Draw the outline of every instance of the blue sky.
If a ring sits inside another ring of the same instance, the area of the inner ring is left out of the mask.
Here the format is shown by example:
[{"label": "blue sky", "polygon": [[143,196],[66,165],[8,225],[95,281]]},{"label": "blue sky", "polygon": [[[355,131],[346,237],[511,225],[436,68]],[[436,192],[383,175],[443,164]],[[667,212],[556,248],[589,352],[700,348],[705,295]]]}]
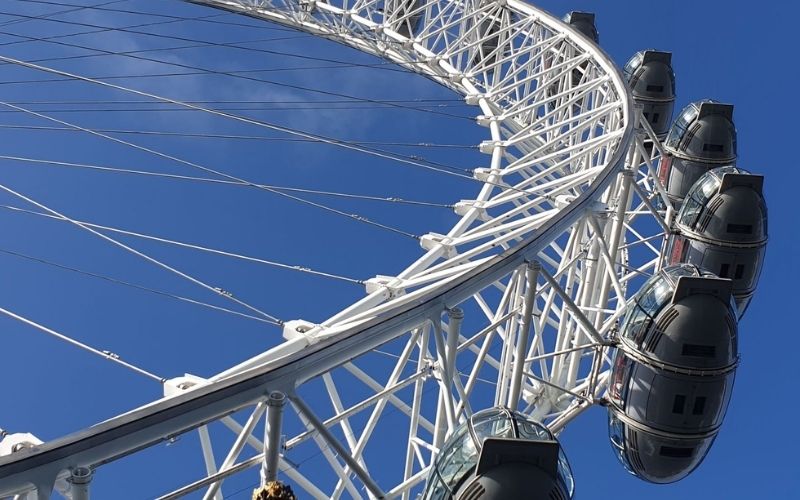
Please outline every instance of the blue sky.
[{"label": "blue sky", "polygon": [[[779,3],[713,2],[542,2],[538,5],[559,16],[569,10],[596,10],[602,46],[620,66],[638,49],[672,50],[678,89],[677,107],[705,97],[735,104],[740,166],[766,175],[765,190],[770,211],[770,240],[759,290],[740,327],[741,364],[726,422],[706,461],[692,476],[675,485],[653,487],[628,475],[616,461],[607,442],[604,409],[588,411],[561,435],[574,470],[579,498],[721,499],[762,497],[792,498],[798,488],[798,439],[788,426],[798,409],[792,384],[798,343],[795,324],[798,243],[796,213],[795,122],[790,33],[799,8]],[[215,42],[251,41],[252,52],[221,47],[177,48],[138,54],[144,57],[184,65],[182,69],[139,58],[102,56],[41,63],[88,76],[120,76],[119,84],[183,100],[227,101],[234,112],[325,135],[359,141],[473,145],[483,140],[485,131],[466,118],[475,114],[452,94],[421,78],[380,67],[328,67],[337,64],[269,54],[267,49],[372,65],[378,61],[338,45],[227,15],[217,19],[251,26],[179,22],[131,29]],[[280,331],[276,327],[55,268],[7,253],[15,252],[222,306],[231,304],[61,222],[0,209],[0,265],[6,286],[0,287],[0,305],[169,378],[187,372],[208,376],[279,341]],[[75,218],[316,269],[358,279],[398,272],[421,252],[415,240],[261,192],[239,188],[0,160],[1,183]],[[0,319],[4,385],[0,399],[0,427],[12,431],[31,431],[47,441],[157,398],[160,386],[7,319]],[[114,136],[256,182],[448,203],[473,196],[475,183],[332,147],[296,142],[119,134]],[[73,100],[143,100],[130,95],[77,82],[41,82],[54,76],[3,64],[0,68],[0,98],[88,128],[121,129],[284,137],[271,131],[203,114],[138,103],[93,105],[116,112],[76,110]],[[280,318],[320,321],[364,294],[360,286],[128,238],[120,239]],[[0,127],[0,154],[189,175],[204,175],[199,170],[82,133]],[[101,469],[94,483],[100,498],[148,498],[167,491],[177,480],[160,474],[132,481],[130,474],[179,462],[173,477],[191,480],[202,467],[195,434]],[[89,25],[124,27],[167,19],[87,9],[54,17],[85,26],[40,20],[0,25],[0,55],[27,60],[90,54],[89,50],[43,42],[12,43],[32,38],[90,31]],[[414,234],[446,231],[457,219],[448,209],[308,197]],[[114,31],[57,39],[63,42],[117,52],[184,46],[189,42]],[[469,148],[375,146],[465,169],[484,164],[487,157]],[[194,17],[214,12],[173,1],[130,0],[107,7]],[[396,99],[403,107],[436,104],[435,113],[323,102],[339,97],[302,91],[297,86],[379,100]],[[8,0],[0,8],[0,24],[14,20],[13,14],[36,16],[62,9],[50,5]],[[189,71],[186,65],[222,71],[264,69],[241,78],[209,74],[136,78],[125,76]],[[0,107],[0,126],[59,126]],[[252,473],[226,485],[229,496],[256,481]],[[319,457],[309,457],[304,469],[326,474],[327,467]],[[31,208],[8,194],[1,194],[0,204]],[[282,101],[255,109],[238,101]],[[111,493],[118,484],[126,484],[125,494]],[[404,101],[435,98],[435,104]],[[101,3],[69,0],[82,5]]]}]

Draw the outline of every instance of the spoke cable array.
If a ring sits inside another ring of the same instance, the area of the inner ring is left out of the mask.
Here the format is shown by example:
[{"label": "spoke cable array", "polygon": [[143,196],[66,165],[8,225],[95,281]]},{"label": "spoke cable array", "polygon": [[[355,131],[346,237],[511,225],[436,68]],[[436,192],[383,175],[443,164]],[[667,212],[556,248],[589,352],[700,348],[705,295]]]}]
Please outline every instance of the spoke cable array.
[{"label": "spoke cable array", "polygon": [[[30,42],[46,42],[62,46],[94,51],[102,55],[118,56],[195,71],[205,74],[218,75],[284,87],[312,93],[344,98],[349,100],[376,103],[378,100],[288,83],[250,77],[233,72],[215,70],[187,64],[145,57],[126,52],[116,52],[94,47],[60,41],[54,39],[73,35],[60,35],[56,37],[34,37],[11,33],[4,34],[18,37]],[[90,27],[105,31],[114,31],[201,44],[205,46],[220,46],[267,53],[288,57],[296,57],[304,59],[322,60],[352,67],[357,63],[348,63],[338,60],[324,59],[281,52],[229,44],[207,42],[200,40],[169,35],[157,34],[125,28],[115,28],[71,21],[48,19],[47,20],[64,24]],[[470,117],[432,110],[420,110],[415,110],[463,120],[473,121]],[[393,103],[389,106],[401,109],[409,108],[401,104]],[[51,59],[35,60],[29,62],[43,62]],[[14,62],[4,58],[4,62],[9,63]],[[62,73],[62,76],[75,76]],[[9,13],[0,11],[0,15]]]},{"label": "spoke cable array", "polygon": [[[12,0],[17,2],[32,3],[47,5],[78,7],[74,10],[92,10],[119,13],[143,15],[165,18],[173,22],[195,21],[206,22],[214,24],[225,25],[269,31],[284,31],[307,35],[302,31],[286,27],[260,24],[252,24],[230,21],[224,21],[217,18],[230,17],[229,13],[218,13],[196,17],[188,17],[171,15],[163,13],[146,12],[130,9],[108,8],[107,5],[129,2],[131,0],[115,0],[93,5],[81,5],[64,2],[59,2],[43,0]],[[70,12],[73,10],[47,14],[45,17]],[[19,14],[15,13],[10,15],[16,16]],[[25,22],[24,19],[19,22]]]},{"label": "spoke cable array", "polygon": [[26,202],[31,204],[60,219],[63,219],[72,224],[106,241],[155,265],[181,277],[205,289],[226,299],[234,302],[258,314],[271,321],[278,326],[282,325],[283,321],[237,298],[194,277],[156,259],[127,245],[84,224],[63,214],[16,191],[7,186],[0,184],[0,190],[4,191]]},{"label": "spoke cable array", "polygon": [[0,247],[0,253],[35,262],[59,269],[73,272],[88,277],[106,281],[115,284],[162,296],[225,313],[269,324],[274,324],[271,320],[237,311],[168,292],[148,287],[116,278],[99,274],[58,263],[53,261],[6,249]]},{"label": "spoke cable array", "polygon": [[[207,138],[226,139],[288,142],[320,143],[317,140],[292,137],[288,138],[254,135],[199,133],[169,131],[93,128],[98,132],[113,134],[146,135],[183,137],[192,138]],[[374,145],[404,147],[427,148],[460,149],[477,149],[477,146],[461,144],[420,143],[377,141],[360,141],[339,139],[340,140],[363,146],[370,146]],[[51,131],[80,132],[82,131],[69,127],[42,126],[11,124],[0,124],[0,128],[7,129]],[[448,208],[452,205],[443,205]],[[8,110],[0,110],[1,113]]]},{"label": "spoke cable array", "polygon": [[[353,150],[444,174],[458,177],[483,185],[488,185],[501,188],[519,195],[529,195],[530,191],[524,187],[512,186],[500,181],[494,182],[488,179],[480,179],[462,172],[474,173],[472,169],[463,169],[429,161],[422,163],[413,156],[405,156],[365,147],[354,143],[307,132],[243,116],[216,110],[179,100],[98,80],[0,55],[0,60],[35,70],[61,75],[73,79],[138,95],[159,101],[261,127]],[[161,153],[76,125],[24,108],[5,102],[1,102],[7,107],[65,125],[167,158],[234,180],[245,182],[256,187],[256,185],[214,170]],[[417,239],[418,236],[370,221],[362,217],[333,210],[343,215]],[[616,139],[619,134],[615,133],[595,141],[594,147],[606,147],[611,140]],[[554,154],[542,156],[539,161],[544,161]],[[303,202],[314,204],[301,198],[291,197]],[[285,193],[278,193],[284,196],[292,197]],[[576,145],[569,149],[577,149]],[[530,178],[524,184],[530,183]]]},{"label": "spoke cable array", "polygon": [[[156,177],[168,179],[246,187],[250,184],[229,180],[208,178],[122,168],[79,163],[21,157],[16,156],[0,155],[0,160],[5,160],[52,166],[92,170],[95,171]],[[417,200],[411,200],[395,197],[385,197],[302,188],[261,184],[257,185],[276,190],[345,198],[401,204],[415,205],[448,209],[452,209],[453,205]]]},{"label": "spoke cable array", "polygon": [[[160,237],[109,226],[96,224],[89,222],[76,220],[75,222],[81,225],[102,231],[106,231],[142,239],[213,254],[270,266],[338,280],[360,285],[365,281],[334,274],[315,270],[302,266],[286,264],[264,259],[221,250]],[[0,204],[0,208],[11,211],[48,218],[64,222],[71,222],[68,218],[46,213],[13,206]]]},{"label": "spoke cable array", "polygon": [[[223,107],[217,106],[208,108],[215,111],[275,111],[298,110],[304,111],[309,110],[315,111],[324,110],[357,110],[384,109],[389,106],[377,105],[373,104],[369,106],[355,105],[351,105],[342,106],[334,104],[326,105],[304,104],[302,105],[291,105],[260,107],[245,106],[233,107],[229,106]],[[116,108],[110,107],[104,108],[89,107],[85,108],[54,108],[36,109],[41,112],[54,113],[79,113],[112,112],[116,113],[125,112],[179,112],[194,111],[189,109],[175,108],[171,108],[161,109],[157,107],[151,108],[134,107],[124,108]],[[423,106],[412,108],[418,110],[428,109],[432,107],[444,107],[441,105],[434,105],[430,106]],[[4,113],[13,113],[13,111],[5,110]],[[32,103],[37,106],[40,103]]]},{"label": "spoke cable array", "polygon": [[[471,172],[471,170],[444,165],[433,162],[421,162],[413,158],[355,144],[350,142],[332,138],[296,129],[222,111],[218,111],[202,106],[102,81],[39,65],[0,55],[0,60],[39,71],[62,75],[74,80],[82,81],[148,98],[244,123],[336,146],[411,165],[449,175],[480,182],[464,172]],[[89,132],[89,130],[36,112],[4,101],[4,105],[17,111],[36,115],[43,118]],[[120,140],[109,136],[103,136],[111,140],[120,142]],[[95,131],[93,135],[101,135]]]},{"label": "spoke cable array", "polygon": [[[15,24],[20,24],[36,20],[45,20],[54,16],[76,12],[91,9],[100,9],[113,4],[126,2],[129,0],[112,0],[93,5],[87,5],[65,4],[53,2],[52,4],[57,6],[72,7],[64,10],[45,13],[38,16],[27,17],[23,18],[14,13],[15,14],[5,14],[18,18],[1,23],[0,22],[0,27]],[[32,0],[30,3],[36,2],[36,0]]]},{"label": "spoke cable array", "polygon": [[[340,210],[260,184],[251,182],[196,163],[167,154],[84,127],[21,107],[0,101],[0,104],[34,116],[74,128],[98,137],[126,146],[212,174],[219,176],[236,183],[248,186],[268,192],[345,217],[376,227],[414,239],[420,239],[417,235],[380,223],[371,220],[365,217]],[[1,55],[0,60],[5,58]]]}]

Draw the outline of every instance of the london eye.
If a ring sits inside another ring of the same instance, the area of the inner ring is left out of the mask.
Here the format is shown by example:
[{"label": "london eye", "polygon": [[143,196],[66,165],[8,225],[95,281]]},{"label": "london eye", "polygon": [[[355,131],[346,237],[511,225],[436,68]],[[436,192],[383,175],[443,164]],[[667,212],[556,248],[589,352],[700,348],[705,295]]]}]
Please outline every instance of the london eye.
[{"label": "london eye", "polygon": [[653,488],[674,488],[714,461],[728,406],[738,398],[734,382],[752,327],[769,234],[765,165],[744,163],[735,103],[714,94],[681,96],[681,76],[669,47],[637,47],[623,60],[612,59],[602,45],[620,34],[603,30],[602,12],[551,13],[522,1],[380,0],[199,0],[78,2],[13,0],[0,8],[1,216],[7,229],[0,251],[12,285],[2,299],[7,386],[0,423],[0,498],[297,498],[594,498],[574,462],[588,449],[568,436],[585,419],[602,414],[604,449],[590,460],[609,462],[629,478]]}]

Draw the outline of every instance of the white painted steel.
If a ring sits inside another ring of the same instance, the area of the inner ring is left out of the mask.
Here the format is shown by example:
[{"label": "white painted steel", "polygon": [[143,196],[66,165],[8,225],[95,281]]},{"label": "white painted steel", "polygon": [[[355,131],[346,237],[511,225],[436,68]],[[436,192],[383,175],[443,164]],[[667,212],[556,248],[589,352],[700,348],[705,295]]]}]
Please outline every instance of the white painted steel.
[{"label": "white painted steel", "polygon": [[[615,326],[625,310],[629,284],[659,267],[663,231],[653,236],[647,227],[633,228],[643,216],[665,225],[654,199],[664,192],[653,171],[661,148],[644,148],[650,130],[635,132],[637,114],[619,71],[596,45],[549,15],[517,0],[495,2],[431,0],[403,12],[390,10],[413,2],[342,1],[188,0],[196,3],[291,26],[374,54],[434,80],[465,96],[482,113],[478,120],[491,136],[480,147],[490,156],[489,167],[474,171],[481,185],[476,198],[456,205],[461,219],[446,235],[429,234],[421,240],[426,252],[396,277],[378,281],[373,293],[318,325],[290,321],[282,344],[194,386],[76,434],[44,444],[18,456],[0,457],[0,495],[11,495],[49,484],[76,467],[95,467],[198,427],[207,468],[198,472],[199,479],[163,497],[172,498],[207,487],[205,498],[215,498],[222,479],[263,463],[265,445],[253,434],[271,391],[287,393],[306,430],[286,439],[279,465],[287,480],[313,498],[388,494],[409,498],[423,483],[433,455],[457,421],[472,413],[472,401],[492,371],[494,400],[534,415],[557,431],[601,398],[608,381],[608,350],[615,340]],[[380,445],[382,434],[375,431],[390,407],[408,419],[406,446],[394,479],[384,485],[371,480],[365,449]],[[302,475],[285,458],[293,449],[315,442],[338,479],[330,485]],[[238,436],[218,469],[207,424],[219,420]],[[399,353],[372,374],[357,365],[362,356],[373,355],[388,342],[401,342]],[[344,403],[339,379],[346,373],[372,394],[355,402]],[[306,383],[321,376],[333,409],[302,395]],[[420,26],[411,39],[403,35],[402,22],[421,12]],[[230,415],[246,408],[251,415],[242,426]],[[260,455],[235,463],[245,445]],[[370,408],[366,424],[358,427],[350,419]],[[339,426],[345,439],[342,444],[330,430]],[[435,398],[424,398],[426,389],[437,389]]]}]

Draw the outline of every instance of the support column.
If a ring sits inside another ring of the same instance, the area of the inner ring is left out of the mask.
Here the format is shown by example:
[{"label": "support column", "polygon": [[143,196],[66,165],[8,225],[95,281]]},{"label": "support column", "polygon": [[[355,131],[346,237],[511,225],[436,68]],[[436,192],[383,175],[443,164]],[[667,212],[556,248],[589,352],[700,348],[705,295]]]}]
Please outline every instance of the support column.
[{"label": "support column", "polygon": [[449,381],[454,381],[457,375],[456,370],[456,357],[459,338],[464,315],[463,311],[458,306],[448,310],[447,314],[449,318],[447,340],[446,344],[447,350],[446,354],[447,366],[447,376]]},{"label": "support column", "polygon": [[[452,379],[449,372],[449,366],[447,351],[447,345],[445,340],[441,323],[441,318],[438,314],[433,321],[433,333],[436,346],[437,358],[439,366],[439,376],[438,380],[440,388],[440,394],[437,413],[437,426],[436,435],[438,439],[434,439],[441,444],[448,429],[454,428],[456,423],[455,416],[455,407],[453,403]],[[443,408],[447,420],[444,423],[439,417]],[[446,422],[446,428],[443,427]]]},{"label": "support column", "polygon": [[282,426],[283,412],[283,408],[286,403],[286,397],[282,392],[275,391],[270,394],[267,402],[268,410],[265,428],[264,453],[264,461],[262,465],[262,485],[268,482],[275,481],[277,478],[280,453],[280,442]]},{"label": "support column", "polygon": [[71,500],[89,500],[89,489],[90,483],[93,477],[93,471],[87,467],[78,467],[73,469],[70,477],[68,481],[70,485]]},{"label": "support column", "polygon": [[541,265],[537,262],[533,262],[528,264],[526,271],[527,287],[524,301],[523,322],[517,340],[512,375],[511,388],[508,400],[508,408],[513,411],[517,409],[520,398],[525,364],[525,357],[531,324],[536,294],[538,278]]}]

